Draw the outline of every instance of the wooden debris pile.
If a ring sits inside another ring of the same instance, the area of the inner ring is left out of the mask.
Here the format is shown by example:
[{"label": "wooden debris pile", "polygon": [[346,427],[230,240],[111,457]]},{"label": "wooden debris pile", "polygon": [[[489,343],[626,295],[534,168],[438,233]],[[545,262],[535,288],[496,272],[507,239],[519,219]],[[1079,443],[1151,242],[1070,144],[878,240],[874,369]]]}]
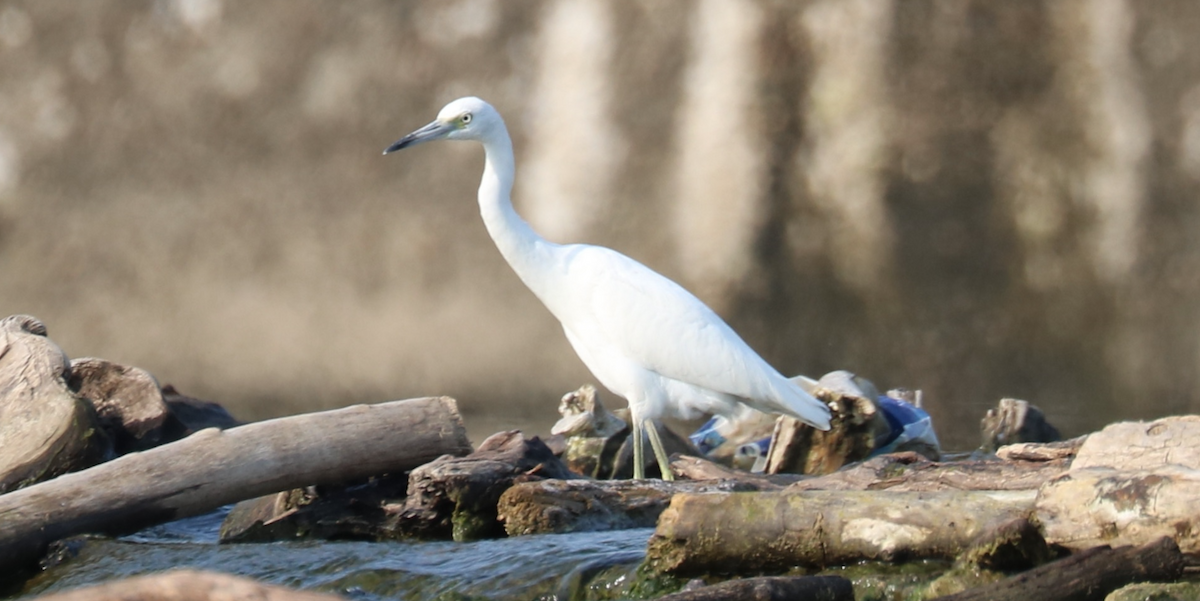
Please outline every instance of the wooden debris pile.
[{"label": "wooden debris pile", "polygon": [[[1056,443],[1057,433],[1032,405],[1007,398],[983,419],[984,450],[953,460],[944,456],[931,432],[895,445],[895,419],[886,417],[871,383],[842,371],[807,385],[835,410],[832,430],[819,432],[779,419],[766,454],[738,450],[738,441],[706,459],[687,438],[662,430],[673,446],[676,482],[622,480],[631,470],[627,421],[606,409],[591,386],[567,395],[551,444],[515,431],[497,433],[472,450],[454,399],[437,397],[362,406],[241,425],[215,404],[184,397],[139,369],[91,358],[69,361],[34,317],[14,316],[0,321],[0,511],[0,573],[19,582],[55,541],[80,534],[118,535],[240,501],[221,529],[222,542],[311,538],[375,540],[416,537],[462,540],[541,533],[655,527],[643,566],[647,575],[708,578],[788,572],[788,577],[750,578],[680,591],[675,599],[780,598],[854,599],[849,581],[837,575],[795,576],[868,561],[942,560],[952,567],[929,586],[921,598],[988,599],[1098,598],[1130,582],[1178,580],[1188,557],[1200,556],[1200,416],[1183,416],[1142,423],[1119,423],[1087,436]],[[747,435],[762,435],[762,420],[744,424]],[[760,472],[737,469],[748,456]],[[176,573],[175,580],[208,576]]]}]

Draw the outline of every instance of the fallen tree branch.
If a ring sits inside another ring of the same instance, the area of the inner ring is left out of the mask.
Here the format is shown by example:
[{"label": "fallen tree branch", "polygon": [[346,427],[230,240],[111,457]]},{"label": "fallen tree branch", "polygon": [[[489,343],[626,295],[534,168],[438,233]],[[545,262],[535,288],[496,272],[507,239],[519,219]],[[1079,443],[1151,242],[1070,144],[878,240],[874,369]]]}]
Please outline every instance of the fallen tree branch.
[{"label": "fallen tree branch", "polygon": [[1036,491],[952,491],[930,492],[858,491],[785,491],[779,492],[676,494],[662,516],[648,545],[646,563],[656,571],[683,575],[712,572],[751,573],[800,565],[818,567],[872,559],[892,561],[923,558],[954,558],[973,545],[980,535],[998,524],[1032,516]]},{"label": "fallen tree branch", "polygon": [[497,510],[508,536],[536,534],[610,530],[653,527],[661,514],[667,507],[673,495],[681,493],[729,492],[755,490],[755,484],[729,481],[595,480],[545,480],[517,483],[500,496]]},{"label": "fallen tree branch", "polygon": [[465,454],[471,450],[455,401],[446,397],[432,397],[347,408],[270,420],[226,430],[206,429],[182,440],[118,459],[0,496],[0,572],[23,567],[38,558],[52,541],[85,533],[126,534],[156,524],[205,513],[229,503],[307,485],[342,483],[380,474],[404,472],[444,454]]},{"label": "fallen tree branch", "polygon": [[1046,564],[1004,580],[949,596],[939,597],[936,601],[1087,601],[1104,599],[1109,593],[1130,583],[1150,581],[1173,581],[1183,574],[1184,560],[1179,548],[1171,538],[1165,537],[1141,547],[1095,547],[1060,560]]}]

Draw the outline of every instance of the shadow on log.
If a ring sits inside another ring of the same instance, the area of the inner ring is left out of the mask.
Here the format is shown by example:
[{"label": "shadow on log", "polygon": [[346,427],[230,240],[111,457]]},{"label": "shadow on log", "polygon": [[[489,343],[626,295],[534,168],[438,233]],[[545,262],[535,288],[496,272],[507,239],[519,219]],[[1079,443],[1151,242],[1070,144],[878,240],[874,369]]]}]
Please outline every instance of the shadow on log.
[{"label": "shadow on log", "polygon": [[670,594],[660,597],[658,601],[787,601],[801,599],[808,601],[854,601],[855,597],[851,582],[842,576],[820,576],[778,577],[763,577],[734,580]]},{"label": "shadow on log", "polygon": [[208,429],[177,442],[138,453],[133,453],[95,467],[0,496],[0,573],[30,565],[55,540],[83,533],[125,534],[156,524],[211,511],[225,504],[282,490],[316,484],[332,484],[409,470],[442,454],[468,452],[470,447],[455,401],[445,396],[360,406],[265,421],[223,431]]},{"label": "shadow on log", "polygon": [[1175,580],[1183,574],[1184,560],[1178,547],[1172,539],[1165,537],[1152,543],[1139,547],[1128,546],[1115,548],[1096,547],[986,586],[938,598],[939,601],[1097,601],[1104,599],[1110,592],[1134,582]]},{"label": "shadow on log", "polygon": [[185,570],[180,570],[125,579],[36,597],[37,601],[342,601],[343,597],[327,594],[293,589],[260,583],[250,579],[219,573]]}]

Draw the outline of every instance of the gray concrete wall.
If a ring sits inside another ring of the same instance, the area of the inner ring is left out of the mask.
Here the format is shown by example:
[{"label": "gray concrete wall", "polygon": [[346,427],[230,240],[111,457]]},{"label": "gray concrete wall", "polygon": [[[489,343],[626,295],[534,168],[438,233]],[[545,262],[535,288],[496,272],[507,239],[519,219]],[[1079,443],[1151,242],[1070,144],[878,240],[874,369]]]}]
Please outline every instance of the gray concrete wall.
[{"label": "gray concrete wall", "polygon": [[1188,1],[1076,0],[849,0],[777,1],[431,0],[407,2],[30,0],[0,2],[0,313],[32,312],[72,356],[95,355],[143,367],[187,392],[227,403],[245,418],[424,394],[455,394],[482,425],[547,424],[561,393],[589,380],[552,319],[504,265],[479,221],[474,196],[483,156],[470,145],[439,145],[381,158],[382,147],[431,118],[445,101],[470,93],[491,100],[509,121],[518,152],[517,207],[547,238],[611,245],[679,281],[708,301],[782,372],[814,374],[848,367],[885,386],[923,387],[943,436],[956,446],[973,444],[979,415],[1002,395],[1028,398],[1071,434],[1113,419],[1196,410],[1200,348],[1200,5]]}]

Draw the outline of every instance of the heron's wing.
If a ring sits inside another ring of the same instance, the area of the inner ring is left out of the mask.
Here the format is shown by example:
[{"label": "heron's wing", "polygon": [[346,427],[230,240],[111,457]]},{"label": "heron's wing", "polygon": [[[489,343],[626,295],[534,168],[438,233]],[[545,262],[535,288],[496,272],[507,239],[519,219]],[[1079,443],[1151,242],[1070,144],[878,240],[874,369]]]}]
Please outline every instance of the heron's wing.
[{"label": "heron's wing", "polygon": [[744,399],[751,406],[761,410],[787,413],[818,423],[827,422],[825,407],[782,376],[756,353],[714,312],[684,288],[630,258],[606,248],[580,245],[572,248],[572,255],[563,264],[567,277],[571,306],[559,319],[578,336],[593,339],[601,338],[627,358],[663,376]]}]

